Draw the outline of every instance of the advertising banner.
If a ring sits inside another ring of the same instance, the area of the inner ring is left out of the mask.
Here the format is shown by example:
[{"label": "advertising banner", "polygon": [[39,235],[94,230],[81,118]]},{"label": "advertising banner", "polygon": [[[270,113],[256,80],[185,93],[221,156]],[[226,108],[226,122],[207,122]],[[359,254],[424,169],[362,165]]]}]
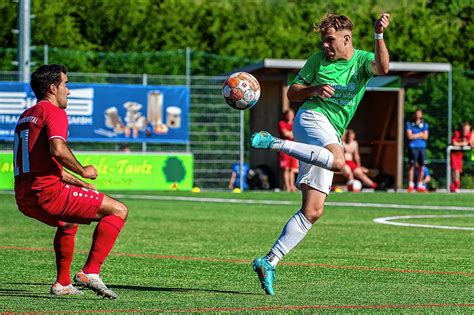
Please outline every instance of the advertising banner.
[{"label": "advertising banner", "polygon": [[[92,153],[79,152],[74,153],[82,165],[94,165],[97,169],[99,175],[95,181],[87,181],[94,184],[98,190],[145,191],[160,191],[173,190],[188,191],[192,190],[194,166],[193,157],[192,153],[168,153],[164,154],[118,153],[102,152]],[[9,151],[0,151],[0,190],[14,190],[13,162],[13,154]]]},{"label": "advertising banner", "polygon": [[[180,143],[189,143],[189,117],[190,99],[189,88],[182,86],[150,86],[107,84],[77,84],[71,83],[67,85],[70,90],[67,112],[69,120],[69,132],[68,141],[107,142],[118,142],[122,141],[131,142]],[[13,131],[19,117],[24,110],[36,104],[35,96],[28,83],[0,83],[0,140],[13,141]]]}]

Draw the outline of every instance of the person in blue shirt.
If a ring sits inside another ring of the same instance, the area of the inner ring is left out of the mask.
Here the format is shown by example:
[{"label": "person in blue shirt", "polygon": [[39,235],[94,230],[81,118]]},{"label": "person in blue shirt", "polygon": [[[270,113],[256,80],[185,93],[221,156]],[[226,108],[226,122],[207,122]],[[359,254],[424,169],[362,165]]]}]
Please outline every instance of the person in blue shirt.
[{"label": "person in blue shirt", "polygon": [[[411,121],[406,123],[406,134],[408,141],[408,156],[409,160],[408,179],[408,192],[413,192],[415,189],[414,172],[415,166],[421,168],[426,164],[426,152],[427,142],[429,135],[429,128],[428,123],[425,122],[423,118],[423,114],[422,110],[418,108],[415,112]],[[416,188],[417,192],[426,192],[426,188],[423,186],[422,181],[423,172],[419,172],[417,180],[416,180],[418,184]]]},{"label": "person in blue shirt", "polygon": [[[427,166],[425,166],[427,165],[423,166],[422,176],[422,180],[421,183],[427,191],[431,187],[430,183],[431,179],[431,175],[429,170]],[[415,186],[418,186],[418,182],[417,180],[419,177],[419,169],[417,166],[414,171],[414,174]]]},{"label": "person in blue shirt", "polygon": [[[231,168],[232,172],[228,187],[231,190],[237,188],[241,189],[240,184],[240,162],[238,162],[233,164]],[[245,162],[243,165],[243,184],[242,186],[243,190],[248,190],[247,176],[248,176],[249,169],[249,165]]]}]

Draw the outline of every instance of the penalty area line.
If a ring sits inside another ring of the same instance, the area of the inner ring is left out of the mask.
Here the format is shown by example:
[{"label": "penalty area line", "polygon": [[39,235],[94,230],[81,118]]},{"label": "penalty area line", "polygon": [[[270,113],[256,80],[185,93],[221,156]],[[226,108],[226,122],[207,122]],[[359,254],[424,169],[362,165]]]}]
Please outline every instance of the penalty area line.
[{"label": "penalty area line", "polygon": [[470,217],[474,217],[474,215],[466,214],[461,215],[411,215],[401,216],[383,217],[374,219],[373,222],[381,224],[410,227],[430,228],[437,229],[462,230],[474,230],[474,227],[449,226],[437,225],[424,224],[420,224],[401,222],[392,222],[395,220],[409,219],[432,218],[447,218]]}]

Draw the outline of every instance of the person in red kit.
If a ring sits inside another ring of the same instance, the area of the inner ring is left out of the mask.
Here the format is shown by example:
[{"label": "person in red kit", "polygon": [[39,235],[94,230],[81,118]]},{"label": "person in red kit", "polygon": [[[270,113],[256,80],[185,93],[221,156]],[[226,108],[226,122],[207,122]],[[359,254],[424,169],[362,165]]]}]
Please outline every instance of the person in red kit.
[{"label": "person in red kit", "polygon": [[[462,171],[463,158],[464,152],[460,151],[453,150],[451,153],[452,182],[450,186],[450,192],[457,192],[460,188],[460,179]],[[452,140],[452,144],[456,146],[474,146],[474,137],[472,137],[471,126],[470,122],[463,122],[460,129],[455,131]]]},{"label": "person in red kit", "polygon": [[75,173],[85,179],[95,179],[98,175],[96,168],[91,165],[83,166],[76,158],[66,143],[68,132],[68,118],[65,111],[69,95],[67,71],[63,65],[42,65],[32,73],[30,85],[38,101],[36,105],[24,111],[20,117],[16,126],[14,136],[14,159],[15,197],[18,208],[25,215],[57,228],[54,240],[54,249],[56,256],[57,279],[51,288],[51,294],[58,295],[83,294],[71,284],[70,269],[73,257],[75,237],[79,224],[89,224],[93,221],[98,221],[93,237],[91,248],[85,266],[73,277],[77,286],[89,288],[102,297],[116,298],[117,294],[105,286],[100,276],[101,266],[112,248],[127,218],[128,210],[124,204],[96,190],[94,185],[85,182],[71,173]]},{"label": "person in red kit", "polygon": [[[286,154],[282,152],[279,152],[279,163],[280,167],[283,172],[284,189],[289,192],[296,192],[297,190],[295,183],[295,175],[298,171],[299,165],[297,159]],[[284,119],[279,121],[279,129],[280,135],[282,139],[290,140],[294,141],[293,132],[293,121],[295,115],[293,109],[289,109],[284,112]]]}]

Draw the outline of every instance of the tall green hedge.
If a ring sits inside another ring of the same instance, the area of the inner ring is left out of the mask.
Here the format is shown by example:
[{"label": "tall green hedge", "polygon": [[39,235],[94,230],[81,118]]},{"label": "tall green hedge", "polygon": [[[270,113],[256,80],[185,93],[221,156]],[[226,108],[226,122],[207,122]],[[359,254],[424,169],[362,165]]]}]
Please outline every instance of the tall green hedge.
[{"label": "tall green hedge", "polygon": [[[32,43],[39,49],[33,54],[39,64],[42,59],[41,45],[46,44],[55,49],[64,49],[60,57],[67,62],[71,71],[92,72],[96,71],[163,74],[165,70],[173,72],[168,74],[184,74],[182,68],[172,64],[182,64],[183,60],[177,51],[189,47],[194,51],[246,60],[260,60],[264,58],[290,58],[305,59],[321,45],[311,26],[327,11],[350,16],[355,23],[354,36],[355,46],[364,49],[373,49],[373,24],[381,11],[389,11],[393,18],[385,37],[394,61],[437,62],[451,62],[456,68],[473,69],[474,28],[472,24],[474,3],[470,0],[413,0],[361,0],[355,1],[339,0],[325,1],[303,0],[296,1],[282,0],[104,0],[44,0],[31,2],[33,15],[31,34]],[[0,48],[1,70],[16,70],[9,62],[16,58],[9,49],[17,47],[17,36],[10,31],[17,27],[17,3],[10,1],[0,1]],[[220,71],[219,66],[205,67],[210,59],[203,58],[194,68],[206,75],[210,71]],[[165,58],[168,51],[172,54]],[[220,66],[227,67],[227,62]],[[52,51],[52,55],[60,53]]]}]

